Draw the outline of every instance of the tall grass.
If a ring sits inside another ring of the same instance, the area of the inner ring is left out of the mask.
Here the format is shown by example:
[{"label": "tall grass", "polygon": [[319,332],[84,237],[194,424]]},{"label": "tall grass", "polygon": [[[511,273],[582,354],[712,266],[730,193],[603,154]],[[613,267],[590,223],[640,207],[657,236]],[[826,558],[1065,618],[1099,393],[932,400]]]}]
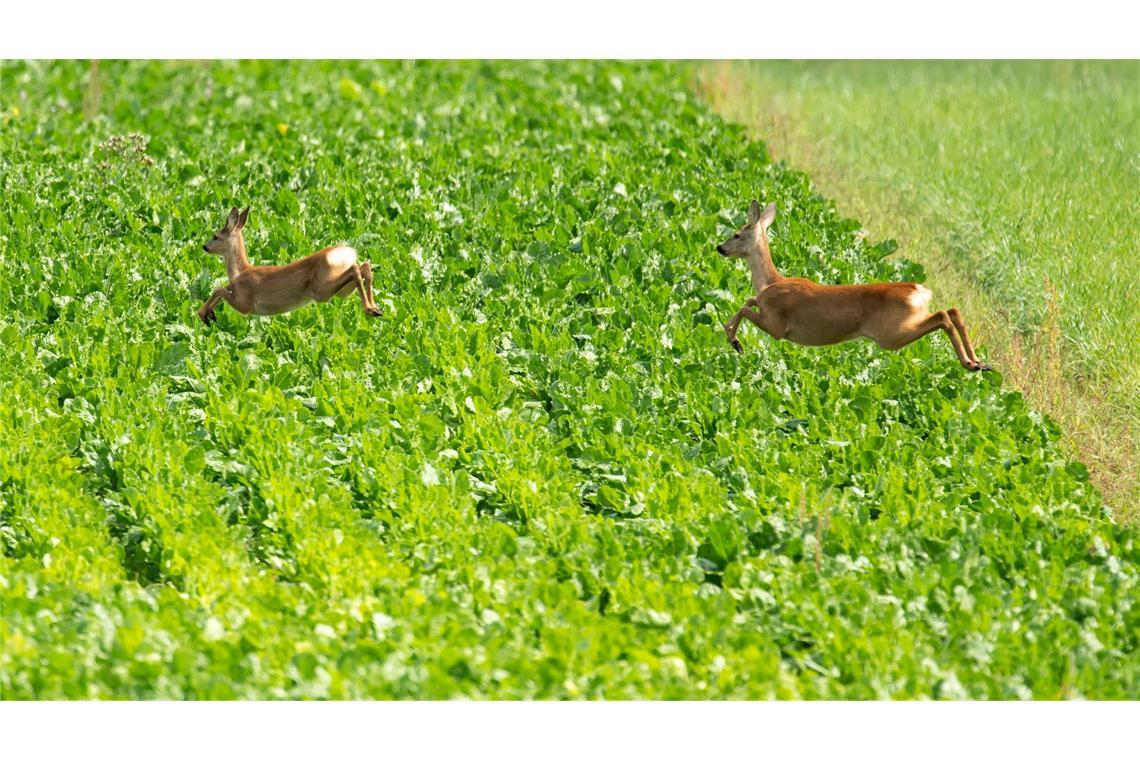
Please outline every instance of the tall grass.
[{"label": "tall grass", "polygon": [[1120,516],[1134,520],[1140,495],[1137,473],[1140,444],[1140,343],[1137,339],[1140,262],[1140,62],[800,62],[710,63],[697,74],[703,95],[726,116],[749,125],[777,157],[807,171],[845,212],[860,218],[875,236],[899,238],[901,254],[926,264],[941,304],[961,306],[980,341],[1008,379],[1065,428],[1069,444],[1092,468],[1095,481]]}]

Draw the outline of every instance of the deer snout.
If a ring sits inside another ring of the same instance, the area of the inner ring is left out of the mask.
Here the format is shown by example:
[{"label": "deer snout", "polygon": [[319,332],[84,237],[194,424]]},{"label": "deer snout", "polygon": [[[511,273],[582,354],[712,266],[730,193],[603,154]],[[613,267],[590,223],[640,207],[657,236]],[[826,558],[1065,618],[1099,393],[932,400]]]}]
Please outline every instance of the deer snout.
[{"label": "deer snout", "polygon": [[726,255],[726,252],[722,243],[721,245],[717,245],[716,249],[718,253],[722,255]]},{"label": "deer snout", "polygon": [[203,245],[203,250],[207,252],[209,252],[209,250],[208,245]]}]

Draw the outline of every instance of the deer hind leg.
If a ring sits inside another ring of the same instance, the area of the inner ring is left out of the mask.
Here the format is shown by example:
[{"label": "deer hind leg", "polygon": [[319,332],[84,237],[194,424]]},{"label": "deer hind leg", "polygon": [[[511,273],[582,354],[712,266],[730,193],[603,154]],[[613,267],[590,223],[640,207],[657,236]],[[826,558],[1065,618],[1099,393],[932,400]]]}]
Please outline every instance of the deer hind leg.
[{"label": "deer hind leg", "polygon": [[[364,262],[358,265],[364,286],[363,294],[367,301],[365,308],[371,315],[374,311],[379,313],[373,315],[378,316],[381,311],[375,301],[372,288],[373,280],[371,268],[369,262]],[[346,297],[359,288],[358,284],[354,279],[342,288],[336,293],[336,297]]]},{"label": "deer hind leg", "polygon": [[365,262],[359,265],[364,285],[365,292],[370,306],[376,311],[378,316],[381,311],[376,303],[373,292],[373,277],[371,267],[369,262]]},{"label": "deer hind leg", "polygon": [[959,335],[968,358],[977,366],[976,369],[984,371],[992,370],[991,366],[981,363],[975,352],[967,333],[965,325],[958,308],[950,308],[946,312]]},{"label": "deer hind leg", "polygon": [[915,341],[936,330],[942,329],[949,337],[962,366],[972,371],[980,370],[982,366],[968,356],[956,331],[953,322],[946,311],[940,311],[923,319],[916,324],[903,325],[888,334],[873,335],[873,338],[880,347],[890,350],[897,350]]},{"label": "deer hind leg", "polygon": [[359,292],[363,309],[371,316],[379,316],[380,312],[376,307],[370,304],[366,294],[363,276],[358,265],[354,263],[341,274],[313,293],[314,300],[324,302],[336,296],[346,294],[354,289]]}]

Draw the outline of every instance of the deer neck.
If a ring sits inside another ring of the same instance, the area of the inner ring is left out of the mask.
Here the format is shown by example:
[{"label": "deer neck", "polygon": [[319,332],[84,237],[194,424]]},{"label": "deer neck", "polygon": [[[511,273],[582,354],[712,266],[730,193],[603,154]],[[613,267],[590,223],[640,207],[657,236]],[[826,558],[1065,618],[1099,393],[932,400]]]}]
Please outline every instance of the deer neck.
[{"label": "deer neck", "polygon": [[228,278],[232,281],[242,272],[251,266],[247,256],[243,237],[239,232],[236,238],[236,243],[225,252],[225,262]]},{"label": "deer neck", "polygon": [[784,278],[776,269],[772,262],[766,233],[762,232],[758,241],[758,245],[749,253],[748,260],[753,286],[757,295],[771,284]]}]

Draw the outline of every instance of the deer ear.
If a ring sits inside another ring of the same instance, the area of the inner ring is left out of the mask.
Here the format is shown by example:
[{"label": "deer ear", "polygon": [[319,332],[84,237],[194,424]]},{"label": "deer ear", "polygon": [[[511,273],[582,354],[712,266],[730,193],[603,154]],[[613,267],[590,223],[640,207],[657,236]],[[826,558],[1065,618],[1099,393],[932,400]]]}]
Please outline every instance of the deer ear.
[{"label": "deer ear", "polygon": [[237,224],[235,228],[234,227],[235,231],[241,230],[245,225],[247,221],[250,209],[251,208],[247,206],[245,210],[241,212],[238,218]]},{"label": "deer ear", "polygon": [[766,206],[761,214],[759,214],[759,226],[766,229],[773,223],[776,216],[777,207],[775,202],[771,202]]},{"label": "deer ear", "polygon": [[225,227],[226,231],[233,231],[236,227],[238,223],[240,215],[240,209],[234,206],[229,213]]},{"label": "deer ear", "polygon": [[752,199],[748,213],[748,224],[754,224],[760,217],[761,212],[758,201]]}]

